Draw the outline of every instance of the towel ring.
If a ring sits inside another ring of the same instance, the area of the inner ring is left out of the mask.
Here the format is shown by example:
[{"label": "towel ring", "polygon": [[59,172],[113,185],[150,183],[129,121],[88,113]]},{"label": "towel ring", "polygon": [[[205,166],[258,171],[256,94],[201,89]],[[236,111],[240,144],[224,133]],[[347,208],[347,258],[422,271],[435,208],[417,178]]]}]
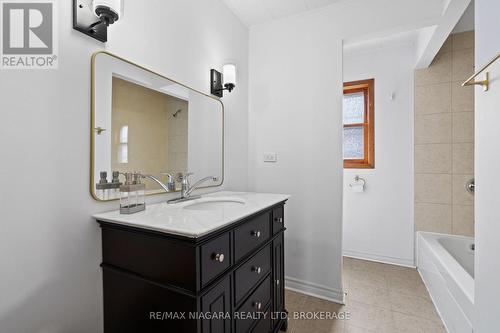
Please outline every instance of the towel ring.
[{"label": "towel ring", "polygon": [[[361,181],[363,184],[364,187],[366,184],[366,180],[363,178],[359,177],[359,175],[356,175],[354,178],[355,183],[357,183]],[[354,186],[352,183],[348,185],[351,187]]]}]

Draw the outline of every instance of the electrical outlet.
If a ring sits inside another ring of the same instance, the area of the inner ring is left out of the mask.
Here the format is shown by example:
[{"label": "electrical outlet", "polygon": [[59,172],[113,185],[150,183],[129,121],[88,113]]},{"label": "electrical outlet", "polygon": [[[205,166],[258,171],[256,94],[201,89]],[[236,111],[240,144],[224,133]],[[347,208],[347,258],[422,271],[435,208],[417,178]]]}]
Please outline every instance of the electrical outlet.
[{"label": "electrical outlet", "polygon": [[278,153],[264,153],[263,158],[264,158],[264,162],[277,162],[278,157],[277,154]]}]

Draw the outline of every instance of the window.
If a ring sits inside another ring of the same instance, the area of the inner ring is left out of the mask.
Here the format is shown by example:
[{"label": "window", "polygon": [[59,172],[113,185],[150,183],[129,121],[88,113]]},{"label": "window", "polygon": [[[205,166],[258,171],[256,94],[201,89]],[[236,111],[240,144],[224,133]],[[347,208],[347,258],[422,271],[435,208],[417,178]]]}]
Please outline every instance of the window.
[{"label": "window", "polygon": [[128,162],[128,126],[124,126],[120,128],[119,135],[119,140],[118,153],[118,163],[125,164],[129,163]]},{"label": "window", "polygon": [[374,152],[375,148],[374,135],[374,79],[344,83],[343,112],[343,128],[344,168],[374,168]]}]

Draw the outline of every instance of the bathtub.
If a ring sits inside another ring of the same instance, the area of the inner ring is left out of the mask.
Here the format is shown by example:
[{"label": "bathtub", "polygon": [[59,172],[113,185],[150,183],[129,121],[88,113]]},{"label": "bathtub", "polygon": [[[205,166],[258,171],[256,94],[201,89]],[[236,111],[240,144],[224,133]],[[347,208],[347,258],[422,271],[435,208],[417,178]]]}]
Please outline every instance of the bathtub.
[{"label": "bathtub", "polygon": [[449,333],[473,333],[474,323],[474,239],[469,237],[423,232],[417,232],[417,268],[428,290],[436,308]]}]

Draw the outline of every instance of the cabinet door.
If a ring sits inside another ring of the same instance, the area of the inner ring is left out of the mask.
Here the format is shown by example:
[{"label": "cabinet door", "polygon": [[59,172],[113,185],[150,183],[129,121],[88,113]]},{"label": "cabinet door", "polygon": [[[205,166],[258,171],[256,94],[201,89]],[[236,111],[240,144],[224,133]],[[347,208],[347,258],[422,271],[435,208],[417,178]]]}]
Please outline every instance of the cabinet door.
[{"label": "cabinet door", "polygon": [[284,237],[282,233],[280,236],[273,241],[273,306],[273,312],[280,312],[284,310]]},{"label": "cabinet door", "polygon": [[[202,298],[202,311],[204,314],[208,313],[212,314],[231,313],[231,298],[230,294],[231,290],[231,282],[230,277],[228,277],[222,281]],[[202,319],[202,333],[231,333],[231,320],[219,318],[217,319]]]}]

